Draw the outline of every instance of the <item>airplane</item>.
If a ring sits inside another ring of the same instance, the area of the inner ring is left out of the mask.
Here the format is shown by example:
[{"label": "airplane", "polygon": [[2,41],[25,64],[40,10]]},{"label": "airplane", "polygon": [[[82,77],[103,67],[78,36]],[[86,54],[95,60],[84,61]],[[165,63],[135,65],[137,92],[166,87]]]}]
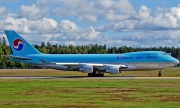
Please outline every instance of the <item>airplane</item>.
[{"label": "airplane", "polygon": [[179,64],[179,61],[175,58],[170,55],[169,54],[162,51],[148,51],[134,52],[119,54],[44,54],[40,52],[30,44],[18,34],[13,30],[5,30],[5,33],[9,42],[9,44],[12,50],[13,54],[9,55],[3,55],[16,62],[21,62],[38,66],[61,70],[74,71],[80,71],[88,74],[88,77],[103,77],[105,72],[106,73],[115,74],[123,73],[123,71],[132,70],[159,70],[158,76],[160,77],[162,75],[161,72],[162,69],[175,66],[175,65]]}]

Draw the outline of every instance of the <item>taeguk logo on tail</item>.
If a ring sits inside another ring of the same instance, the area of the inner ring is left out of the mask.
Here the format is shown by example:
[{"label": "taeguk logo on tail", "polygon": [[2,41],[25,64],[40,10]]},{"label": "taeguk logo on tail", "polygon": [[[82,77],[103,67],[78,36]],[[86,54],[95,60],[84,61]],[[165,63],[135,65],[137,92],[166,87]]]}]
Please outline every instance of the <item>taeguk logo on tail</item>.
[{"label": "taeguk logo on tail", "polygon": [[17,51],[21,51],[22,50],[24,46],[24,42],[20,39],[15,39],[13,43],[13,48]]}]

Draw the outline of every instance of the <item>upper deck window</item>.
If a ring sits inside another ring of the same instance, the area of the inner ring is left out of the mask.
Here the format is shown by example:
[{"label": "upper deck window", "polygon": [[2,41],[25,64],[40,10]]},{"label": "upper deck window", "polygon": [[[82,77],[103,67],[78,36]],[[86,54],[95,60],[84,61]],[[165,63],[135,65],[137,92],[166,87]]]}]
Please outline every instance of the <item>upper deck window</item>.
[{"label": "upper deck window", "polygon": [[171,56],[171,53],[167,53],[167,54]]}]

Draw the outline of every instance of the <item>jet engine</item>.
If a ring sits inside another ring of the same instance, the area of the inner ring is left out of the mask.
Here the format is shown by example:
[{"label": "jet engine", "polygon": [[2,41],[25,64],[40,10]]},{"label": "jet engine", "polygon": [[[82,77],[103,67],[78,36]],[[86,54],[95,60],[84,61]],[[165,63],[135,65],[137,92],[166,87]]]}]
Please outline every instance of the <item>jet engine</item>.
[{"label": "jet engine", "polygon": [[[119,74],[120,72],[119,71],[119,67],[108,67],[110,68],[106,69],[106,72],[109,72],[111,74]],[[122,74],[122,71],[121,72]]]},{"label": "jet engine", "polygon": [[84,65],[86,66],[81,66],[83,67],[79,68],[79,71],[88,73],[92,73],[93,71],[93,66],[88,65]]}]

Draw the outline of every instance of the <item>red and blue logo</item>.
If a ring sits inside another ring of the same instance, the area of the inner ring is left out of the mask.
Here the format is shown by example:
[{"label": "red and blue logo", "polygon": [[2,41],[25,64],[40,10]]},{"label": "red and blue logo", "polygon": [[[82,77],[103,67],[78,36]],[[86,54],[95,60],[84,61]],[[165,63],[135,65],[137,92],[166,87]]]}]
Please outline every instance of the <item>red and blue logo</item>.
[{"label": "red and blue logo", "polygon": [[17,51],[21,51],[22,50],[24,46],[24,42],[20,39],[15,39],[13,43],[13,48]]}]

